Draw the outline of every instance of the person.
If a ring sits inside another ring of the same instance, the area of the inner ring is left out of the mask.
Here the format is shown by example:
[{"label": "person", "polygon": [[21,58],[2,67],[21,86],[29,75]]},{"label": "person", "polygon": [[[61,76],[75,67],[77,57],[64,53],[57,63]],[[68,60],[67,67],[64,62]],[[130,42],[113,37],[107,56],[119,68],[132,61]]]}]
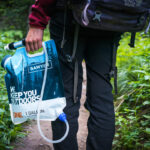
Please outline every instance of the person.
[{"label": "person", "polygon": [[[112,68],[112,63],[113,47],[115,43],[117,47],[121,36],[121,32],[108,31],[92,29],[79,26],[79,32],[76,52],[75,57],[77,59],[78,67],[78,80],[77,89],[76,100],[74,100],[74,79],[75,61],[68,62],[64,54],[72,55],[72,53],[74,42],[74,33],[76,26],[76,22],[73,17],[71,8],[67,10],[65,24],[64,21],[64,17],[65,13],[64,8],[65,3],[61,0],[36,0],[35,4],[32,7],[31,12],[29,16],[29,30],[26,37],[26,48],[27,52],[37,50],[42,47],[43,32],[50,19],[50,24],[49,26],[51,39],[54,39],[57,49],[59,58],[63,81],[67,105],[64,111],[67,115],[67,118],[70,126],[70,130],[69,134],[66,139],[62,142],[54,145],[55,150],[77,150],[78,148],[77,140],[78,122],[80,103],[81,94],[82,86],[82,64],[83,58],[86,62],[87,78],[87,86],[85,107],[89,112],[90,114],[87,125],[88,127],[88,134],[86,144],[86,150],[111,150],[115,131],[115,118],[113,101],[112,86],[110,82],[110,72]],[[53,139],[58,139],[64,134],[65,130],[65,125],[61,121],[57,120],[53,122],[52,121]],[[64,33],[65,28],[65,34],[64,47],[61,46]]]}]

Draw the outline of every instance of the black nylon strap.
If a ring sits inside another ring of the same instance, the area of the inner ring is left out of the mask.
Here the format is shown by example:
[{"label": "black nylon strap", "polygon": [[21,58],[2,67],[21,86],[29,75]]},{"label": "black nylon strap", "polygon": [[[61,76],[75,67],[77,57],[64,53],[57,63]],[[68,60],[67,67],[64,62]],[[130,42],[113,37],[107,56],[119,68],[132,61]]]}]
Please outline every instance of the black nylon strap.
[{"label": "black nylon strap", "polygon": [[72,60],[76,59],[75,58],[77,47],[78,40],[79,30],[79,24],[76,24],[74,36],[74,41],[73,48],[73,52],[71,58],[72,56]]},{"label": "black nylon strap", "polygon": [[63,35],[61,43],[61,48],[63,48],[66,41],[65,39],[66,31],[66,26],[67,12],[67,1],[65,0],[65,5],[66,3],[65,7],[64,16],[64,24]]},{"label": "black nylon strap", "polygon": [[75,29],[74,36],[73,49],[72,56],[71,56],[67,54],[66,57],[68,62],[70,63],[75,62],[74,69],[74,82],[73,93],[73,97],[74,103],[76,103],[78,99],[77,94],[78,79],[78,61],[76,57],[76,53],[78,42],[79,29],[79,25],[77,24]]},{"label": "black nylon strap", "polygon": [[71,58],[73,62],[74,61],[75,61],[74,76],[74,85],[73,94],[74,102],[76,103],[78,98],[77,97],[77,93],[78,79],[78,61],[76,57],[76,53],[78,42],[79,28],[79,24],[76,24],[74,35],[73,51]]},{"label": "black nylon strap", "polygon": [[117,96],[118,92],[117,79],[117,67],[113,68],[115,69],[114,72],[114,87],[115,93]]},{"label": "black nylon strap", "polygon": [[113,50],[113,57],[112,64],[112,68],[115,68],[116,66],[116,60],[117,52],[117,48],[116,43],[114,43]]},{"label": "black nylon strap", "polygon": [[76,53],[78,40],[79,30],[79,24],[76,24],[75,29],[74,35],[73,48],[72,55],[71,56],[68,54],[66,54],[66,57],[68,62],[72,62],[75,61]]},{"label": "black nylon strap", "polygon": [[135,47],[135,40],[136,32],[132,32],[131,34],[131,38],[130,41],[129,46],[133,48]]},{"label": "black nylon strap", "polygon": [[73,95],[74,103],[76,103],[78,99],[77,94],[78,78],[78,62],[76,58],[75,62],[74,75],[74,84]]},{"label": "black nylon strap", "polygon": [[65,55],[68,62],[70,63],[75,62],[74,73],[74,82],[73,97],[75,103],[76,103],[78,98],[77,97],[77,93],[78,79],[78,61],[76,57],[76,53],[78,42],[79,28],[79,24],[76,24],[75,29],[74,35],[73,48],[72,55],[71,56],[68,54]]},{"label": "black nylon strap", "polygon": [[[74,82],[73,97],[74,101],[76,104],[78,97],[77,99],[77,94],[78,78],[78,61],[76,57],[76,54],[78,42],[79,28],[79,24],[76,24],[75,29],[74,35],[73,48],[72,54],[71,56],[68,54],[64,54],[62,50],[61,54],[62,52],[62,55],[64,55],[69,63],[74,62],[75,62],[74,73]],[[64,46],[65,36],[65,28],[64,26],[63,39],[61,44],[61,48],[65,47]],[[64,21],[65,23],[65,19],[67,18],[65,18],[66,14],[64,17]],[[64,25],[65,27],[65,24]]]},{"label": "black nylon strap", "polygon": [[117,48],[116,43],[114,43],[113,48],[112,61],[112,65],[110,73],[110,77],[112,78],[113,76],[114,80],[114,86],[115,94],[119,93],[118,92],[117,87],[117,73],[116,60],[117,52]]},{"label": "black nylon strap", "polygon": [[[76,57],[76,53],[78,41],[79,29],[79,24],[76,24],[75,29],[74,35],[73,48],[72,54],[71,56],[68,54],[64,54],[62,50],[61,54],[64,55],[65,55],[66,58],[69,63],[73,62],[73,61],[75,62],[74,71],[74,82],[73,97],[74,101],[76,104],[78,97],[77,99],[77,94],[78,78],[78,62]],[[66,28],[65,24],[66,26],[67,12],[67,0],[65,0],[65,5],[66,3],[65,7],[64,18],[64,27],[62,40],[61,45],[61,49],[65,48],[64,47],[65,42],[66,42],[65,38],[66,32]]]}]

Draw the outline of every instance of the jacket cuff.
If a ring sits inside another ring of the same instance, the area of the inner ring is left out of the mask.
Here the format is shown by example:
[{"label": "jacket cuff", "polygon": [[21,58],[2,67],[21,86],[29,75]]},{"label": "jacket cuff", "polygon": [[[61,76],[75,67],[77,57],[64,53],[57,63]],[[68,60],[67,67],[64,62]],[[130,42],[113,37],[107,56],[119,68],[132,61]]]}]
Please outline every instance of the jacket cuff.
[{"label": "jacket cuff", "polygon": [[40,27],[38,28],[45,29],[46,28],[46,24],[47,25],[50,18],[49,16],[46,16],[48,15],[44,12],[43,8],[40,7],[36,5],[32,5],[32,7],[31,11],[32,11],[29,16],[29,24],[33,26]]}]

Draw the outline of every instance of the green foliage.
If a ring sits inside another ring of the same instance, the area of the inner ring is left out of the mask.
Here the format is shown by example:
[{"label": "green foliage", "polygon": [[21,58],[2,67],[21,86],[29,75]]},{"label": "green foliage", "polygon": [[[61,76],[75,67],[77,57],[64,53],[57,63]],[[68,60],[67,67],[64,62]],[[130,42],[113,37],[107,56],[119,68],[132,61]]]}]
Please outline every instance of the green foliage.
[{"label": "green foliage", "polygon": [[[11,147],[9,143],[17,138],[25,136],[26,135],[22,132],[22,128],[21,125],[14,125],[11,120],[10,115],[8,100],[7,93],[4,81],[4,74],[6,73],[4,69],[0,66],[0,150],[13,149],[12,145]],[[19,40],[17,39],[22,39],[22,35],[20,31],[9,31],[11,32],[7,32],[1,33],[0,31],[0,40],[1,38],[0,45],[0,62],[5,55],[12,54],[13,52],[4,51],[4,45],[7,44],[11,42],[13,42],[14,39]]]},{"label": "green foliage", "polygon": [[29,9],[31,5],[36,1],[34,0],[3,0],[1,1],[0,2],[0,29],[11,29],[16,30],[20,29],[23,33],[25,37],[26,31],[27,33],[28,21]]},{"label": "green foliage", "polygon": [[[149,100],[150,94],[150,37],[147,35],[146,37],[143,33],[139,33],[136,38],[136,47],[131,49],[128,45],[130,38],[128,33],[123,36],[123,37],[120,43],[120,46],[118,50],[118,55],[117,60],[118,64],[118,86],[119,94],[115,101],[116,117],[116,133],[115,138],[113,144],[113,150],[150,150],[150,98]],[[4,80],[4,76],[5,72],[3,68],[0,67],[0,128],[0,150],[7,149],[14,149],[10,146],[10,142],[18,137],[24,136],[22,129],[20,125],[14,126],[11,121],[10,116],[8,101]],[[16,41],[20,40],[24,37],[20,31],[12,30],[7,32],[0,32],[0,39],[1,37],[0,46],[0,62],[4,56],[8,54],[12,54],[13,52],[4,51],[3,48],[5,44]],[[49,35],[47,31],[44,40],[49,40]]]},{"label": "green foliage", "polygon": [[114,143],[114,150],[141,150],[150,150],[150,43],[150,39],[148,35],[145,37],[143,33],[139,33],[136,38],[136,47],[131,49],[128,45],[130,38],[131,37],[127,34],[123,36],[125,37],[121,40],[121,44],[118,51],[118,70],[119,70],[118,74],[119,78],[118,82],[119,90],[119,95],[115,103],[116,109],[116,133]]}]

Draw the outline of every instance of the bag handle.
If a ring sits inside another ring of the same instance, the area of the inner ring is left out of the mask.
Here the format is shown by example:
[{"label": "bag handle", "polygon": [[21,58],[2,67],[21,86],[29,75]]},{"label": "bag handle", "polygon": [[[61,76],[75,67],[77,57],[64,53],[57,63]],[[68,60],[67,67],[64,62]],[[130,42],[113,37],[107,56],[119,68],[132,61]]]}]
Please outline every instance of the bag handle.
[{"label": "bag handle", "polygon": [[[8,44],[4,47],[4,50],[16,50],[16,49],[21,47],[25,47],[26,43],[25,39],[22,40],[17,42],[13,42]],[[25,54],[28,58],[42,55],[44,54],[44,49],[43,51],[38,53],[32,54],[30,54],[25,51]]]},{"label": "bag handle", "polygon": [[4,47],[4,50],[13,50],[18,48],[21,47],[25,46],[25,39],[22,40],[17,42],[13,42],[8,44]]}]

